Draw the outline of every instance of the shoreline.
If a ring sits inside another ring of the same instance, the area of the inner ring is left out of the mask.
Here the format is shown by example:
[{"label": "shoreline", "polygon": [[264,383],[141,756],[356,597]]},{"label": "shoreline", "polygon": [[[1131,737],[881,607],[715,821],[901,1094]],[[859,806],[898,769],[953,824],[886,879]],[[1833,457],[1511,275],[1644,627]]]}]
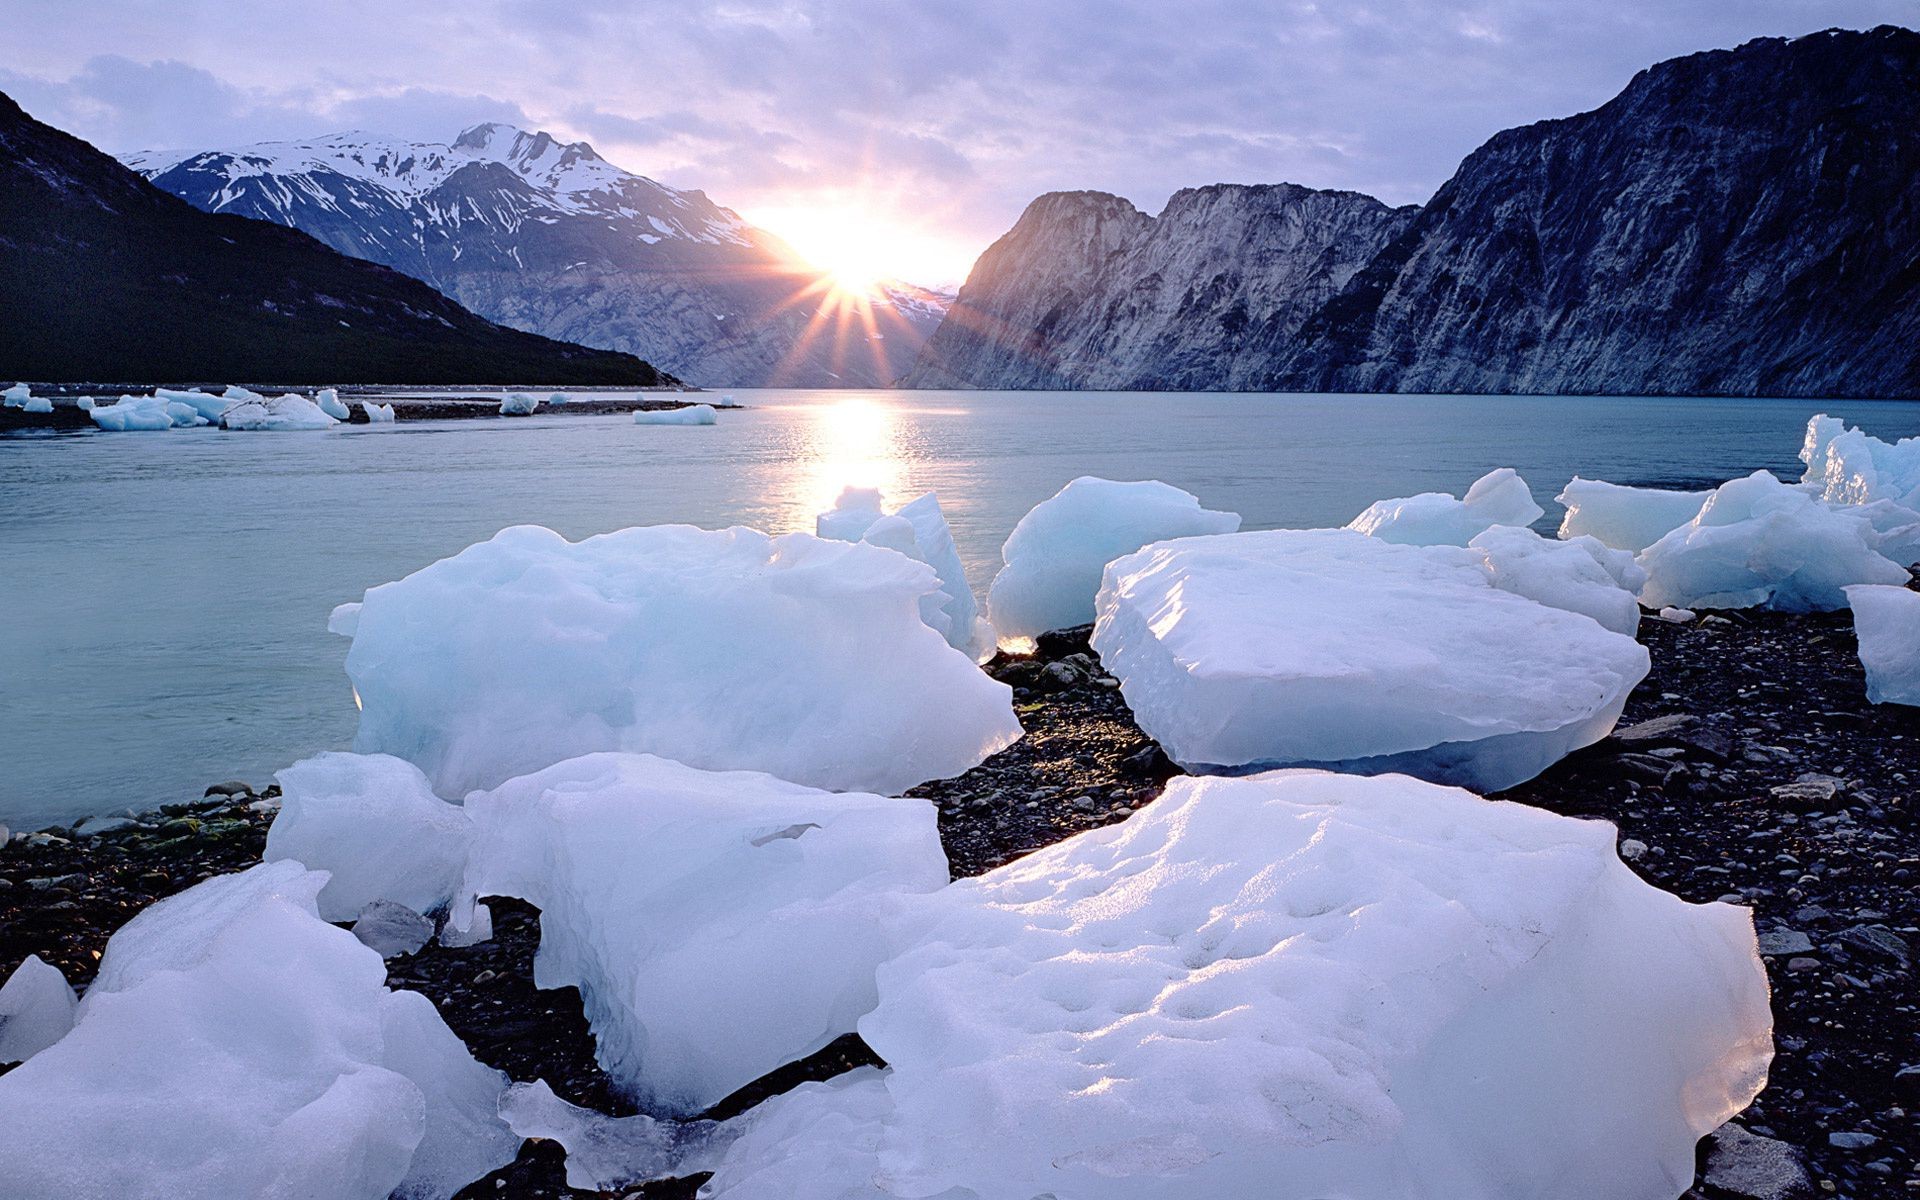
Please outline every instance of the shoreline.
[{"label": "shoreline", "polygon": [[[1868,704],[1848,614],[1722,612],[1680,625],[1645,616],[1639,638],[1653,654],[1653,671],[1631,697],[1616,733],[1498,796],[1571,816],[1607,819],[1619,826],[1622,855],[1641,877],[1694,903],[1725,899],[1753,907],[1773,994],[1777,1054],[1767,1091],[1734,1122],[1762,1141],[1706,1139],[1693,1200],[1739,1200],[1727,1164],[1781,1142],[1804,1162],[1813,1196],[1920,1197],[1920,995],[1912,956],[1920,946],[1920,709]],[[1117,688],[1087,649],[1085,629],[1044,636],[1032,657],[997,656],[986,669],[1012,686],[1025,737],[967,774],[910,790],[935,805],[953,874],[974,875],[1069,835],[1126,818],[1178,770],[1135,725]],[[258,860],[278,789],[220,784],[205,801],[172,806],[98,834],[60,829],[16,837],[0,851],[0,972],[37,952],[80,986],[90,979],[106,937],[150,901]],[[494,901],[494,940],[453,950],[435,944],[389,963],[389,985],[423,991],[479,1059],[521,1080],[544,1078],[568,1101],[622,1114],[598,1069],[576,992],[532,988],[537,912],[524,904]],[[557,1146],[529,1141],[516,1162],[464,1190],[462,1197],[588,1195],[564,1187]],[[798,1083],[876,1060],[852,1035],[730,1096],[707,1115],[726,1116]],[[692,1196],[691,1180],[618,1193],[658,1198]]]},{"label": "shoreline", "polygon": [[[370,423],[360,401],[371,400],[392,405],[396,421],[502,418],[552,414],[601,415],[670,410],[713,401],[698,399],[706,390],[690,385],[665,385],[643,388],[603,389],[639,395],[595,399],[596,388],[569,391],[563,388],[518,389],[541,397],[536,414],[501,414],[499,398],[472,395],[468,388],[448,388],[439,396],[429,386],[405,391],[370,385],[348,385],[334,389],[349,406],[350,416],[339,424],[362,425]],[[114,385],[36,385],[33,392],[54,402],[51,413],[30,413],[20,408],[0,407],[0,433],[16,430],[89,430],[97,428],[90,415],[71,402],[82,396],[117,399],[124,394],[151,394],[157,385]],[[293,392],[309,395],[314,389],[303,386],[263,385],[249,389],[271,396]],[[546,396],[558,392],[568,394],[570,402],[556,406],[547,403]],[[713,404],[723,410],[745,407],[737,404]],[[205,390],[226,385],[195,385]],[[667,399],[679,395],[697,397],[692,399]]]}]

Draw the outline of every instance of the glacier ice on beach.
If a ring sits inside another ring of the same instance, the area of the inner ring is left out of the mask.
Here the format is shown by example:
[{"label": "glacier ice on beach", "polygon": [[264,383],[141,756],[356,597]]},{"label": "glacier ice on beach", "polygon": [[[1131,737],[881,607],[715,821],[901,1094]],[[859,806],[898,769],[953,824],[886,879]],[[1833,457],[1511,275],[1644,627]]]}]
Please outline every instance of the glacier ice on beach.
[{"label": "glacier ice on beach", "polygon": [[1143,728],[1183,767],[1208,771],[1285,764],[1334,766],[1371,773],[1399,771],[1488,791],[1512,786],[1611,731],[1631,690],[1651,668],[1647,651],[1631,638],[1556,604],[1589,606],[1605,574],[1581,548],[1519,559],[1503,547],[1400,546],[1348,530],[1286,530],[1195,538],[1148,547],[1108,566],[1092,643]]},{"label": "glacier ice on beach", "polygon": [[1858,656],[1866,672],[1867,696],[1871,702],[1920,706],[1920,593],[1897,585],[1860,585],[1846,588],[1858,644]]},{"label": "glacier ice on beach", "polygon": [[125,395],[112,405],[96,405],[88,411],[91,418],[100,429],[111,432],[166,431],[179,426],[188,426],[208,423],[191,405],[157,396],[141,396]]},{"label": "glacier ice on beach", "polygon": [[1909,509],[1920,509],[1920,436],[1889,443],[1857,429],[1847,428],[1841,420],[1821,414],[1810,419],[1799,457],[1806,466],[1802,482],[1814,488],[1823,499],[1836,504],[1865,504],[1881,500],[1891,501]]},{"label": "glacier ice on beach", "polygon": [[1105,565],[1152,542],[1181,537],[1232,532],[1240,527],[1238,514],[1205,510],[1195,496],[1160,481],[1124,482],[1083,475],[1021,517],[1002,549],[1003,565],[989,588],[988,617],[1002,639],[1031,638],[1047,631],[1086,624],[1094,619],[1094,601]]},{"label": "glacier ice on beach", "polygon": [[47,414],[53,412],[53,406],[50,398],[44,397],[29,397],[22,406],[25,412],[36,414]]},{"label": "glacier ice on beach", "polygon": [[395,411],[393,405],[389,404],[383,405],[369,401],[362,401],[361,406],[370,424],[378,424],[393,423],[395,419]]},{"label": "glacier ice on beach", "polygon": [[530,415],[535,412],[540,402],[537,397],[524,393],[512,393],[503,399],[499,408],[500,416],[519,416]]},{"label": "glacier ice on beach", "polygon": [[729,1126],[712,1120],[686,1121],[659,1120],[643,1114],[615,1118],[562,1100],[542,1081],[512,1084],[500,1099],[500,1114],[518,1136],[558,1142],[566,1151],[566,1182],[570,1188],[603,1193],[660,1178],[683,1177],[712,1170],[740,1125]]},{"label": "glacier ice on beach", "polygon": [[927,801],[819,791],[759,773],[703,771],[651,755],[594,754],[560,764],[466,799],[476,833],[463,890],[450,920],[461,927],[466,897],[494,895],[524,899],[541,910],[535,977],[539,987],[577,987],[595,1035],[598,1060],[621,1092],[655,1115],[696,1113],[767,1072],[819,1049],[848,1031],[874,1001],[874,967],[892,951],[886,927],[904,896],[936,890],[949,879],[932,805]]},{"label": "glacier ice on beach", "polygon": [[311,400],[294,393],[270,399],[256,398],[242,399],[228,408],[218,417],[221,429],[239,431],[297,431],[332,429],[339,422]]},{"label": "glacier ice on beach", "polygon": [[1475,481],[1462,498],[1437,492],[1377,501],[1348,524],[1348,528],[1391,543],[1414,545],[1464,545],[1477,535],[1494,526],[1528,526],[1545,513],[1534,501],[1526,482],[1511,468],[1498,468]]},{"label": "glacier ice on beach", "polygon": [[31,953],[15,969],[0,988],[0,1064],[24,1061],[56,1042],[72,1029],[77,1001],[74,991],[60,971]]},{"label": "glacier ice on beach", "polygon": [[550,406],[554,407],[563,406],[571,402],[571,397],[568,393],[562,392],[555,392],[550,395],[547,402]]},{"label": "glacier ice on beach", "polygon": [[266,861],[295,860],[331,875],[318,897],[319,914],[328,921],[352,921],[371,901],[388,900],[425,914],[444,908],[452,898],[465,868],[471,824],[463,809],[436,796],[426,777],[410,762],[384,754],[367,755],[333,752],[307,759],[275,774],[282,788],[281,806],[269,830],[264,853]]},{"label": "glacier ice on beach", "polygon": [[847,487],[838,498],[834,508],[816,516],[816,536],[833,540],[862,541],[898,551],[935,569],[940,588],[920,598],[922,618],[954,647],[980,662],[992,656],[995,644],[994,630],[980,614],[978,602],[966,578],[962,561],[936,495],[928,492],[889,515],[883,511],[881,493],[875,489]]},{"label": "glacier ice on beach", "polygon": [[0,391],[0,406],[16,408],[24,407],[32,395],[28,384],[19,383]]},{"label": "glacier ice on beach", "polygon": [[709,769],[758,769],[811,786],[890,793],[969,769],[1020,736],[1009,687],[988,677],[920,620],[919,597],[938,588],[933,568],[882,548],[793,534],[777,538],[746,528],[706,531],[686,526],[637,527],[572,542],[545,528],[522,525],[364,595],[345,664],[363,706],[355,749],[400,756],[420,766],[440,796],[458,796],[598,749],[650,752]]},{"label": "glacier ice on beach", "polygon": [[1552,607],[1585,614],[1613,632],[1633,636],[1639,627],[1640,609],[1636,596],[1647,576],[1628,552],[1611,549],[1590,535],[1564,540],[1548,539],[1519,526],[1495,526],[1475,536],[1468,546],[1482,555],[1494,586]]},{"label": "glacier ice on beach", "polygon": [[112,937],[70,1034],[0,1079],[0,1155],[10,1200],[108,1196],[130,1200],[219,1200],[240,1196],[439,1200],[513,1158],[520,1142],[496,1115],[505,1076],[474,1061],[422,995],[386,990],[382,960],[345,931],[319,920],[313,900],[327,877],[284,861],[208,880],[144,910]]},{"label": "glacier ice on beach", "polygon": [[1406,779],[1289,771],[1241,779],[1180,779],[1126,822],[1078,835],[920,901],[906,949],[879,969],[879,1003],[859,1031],[890,1068],[796,1090],[757,1111],[713,1174],[712,1200],[840,1200],[938,1196],[1153,1200],[1174,1196],[1317,1200],[1327,1197],[1499,1197],[1514,1200],[1671,1200],[1693,1182],[1695,1141],[1745,1106],[1761,1088],[1772,1053],[1768,988],[1747,909],[1687,903],[1640,880],[1615,855],[1615,828]]},{"label": "glacier ice on beach", "polygon": [[1575,476],[1556,498],[1567,509],[1558,533],[1565,540],[1589,535],[1611,548],[1637,554],[1669,532],[1691,521],[1713,492],[1709,491],[1683,491],[1627,486]]},{"label": "glacier ice on beach", "polygon": [[1789,612],[1827,611],[1846,607],[1845,587],[1855,584],[1901,584],[1909,577],[1905,569],[1879,552],[1887,536],[1873,525],[1877,509],[1828,505],[1805,488],[1784,484],[1764,470],[1719,486],[1690,522],[1671,531],[1642,552],[1637,560],[1649,577],[1640,598],[1647,607],[1720,608],[1760,607]]},{"label": "glacier ice on beach", "polygon": [[349,406],[340,399],[336,389],[326,387],[315,394],[314,402],[324,413],[338,421],[347,421],[351,415]]},{"label": "glacier ice on beach", "polygon": [[678,408],[663,410],[636,410],[633,414],[634,423],[640,425],[695,426],[713,425],[717,423],[717,413],[714,407],[708,404],[694,404]]}]

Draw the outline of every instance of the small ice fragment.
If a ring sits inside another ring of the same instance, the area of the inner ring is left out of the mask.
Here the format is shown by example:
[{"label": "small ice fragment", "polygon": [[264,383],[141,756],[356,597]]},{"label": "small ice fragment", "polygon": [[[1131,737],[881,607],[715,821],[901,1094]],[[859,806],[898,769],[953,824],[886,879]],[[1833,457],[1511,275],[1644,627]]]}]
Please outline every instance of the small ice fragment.
[{"label": "small ice fragment", "polygon": [[433,923],[410,907],[387,900],[373,900],[365,906],[352,926],[354,937],[386,958],[416,954],[434,935]]},{"label": "small ice fragment", "polygon": [[384,405],[369,401],[362,401],[361,406],[367,417],[369,424],[380,424],[393,423],[395,419],[395,411],[393,405],[389,404]]},{"label": "small ice fragment", "polygon": [[440,945],[450,948],[462,948],[489,942],[494,934],[490,907],[484,903],[475,903],[466,915],[467,925],[463,928],[456,926],[451,916],[442,926],[439,935]]},{"label": "small ice fragment", "polygon": [[1462,498],[1437,492],[1377,501],[1348,524],[1347,528],[1396,544],[1421,545],[1464,545],[1477,535],[1495,526],[1527,526],[1544,515],[1523,479],[1511,468],[1499,468],[1479,478]]},{"label": "small ice fragment", "polygon": [[640,425],[696,426],[716,425],[717,421],[716,409],[710,404],[696,404],[667,410],[636,410],[633,415],[634,423]]},{"label": "small ice fragment", "polygon": [[1858,656],[1866,672],[1868,699],[1873,702],[1920,706],[1920,593],[1898,585],[1849,586],[1845,591],[1851,607],[1858,644]]},{"label": "small ice fragment", "polygon": [[525,393],[511,393],[500,403],[499,414],[505,416],[524,416],[534,414],[539,404],[539,398]]},{"label": "small ice fragment", "polygon": [[1696,619],[1697,615],[1693,610],[1679,607],[1668,606],[1660,609],[1657,615],[1663,620],[1674,623],[1687,623]]},{"label": "small ice fragment", "polygon": [[603,1192],[649,1181],[684,1177],[712,1171],[742,1125],[705,1120],[681,1121],[659,1120],[644,1114],[616,1118],[561,1100],[544,1080],[509,1085],[499,1099],[499,1114],[518,1137],[556,1141],[566,1150],[566,1184],[572,1189]]},{"label": "small ice fragment", "polygon": [[77,1000],[73,990],[60,971],[34,954],[29,954],[0,987],[0,1063],[22,1062],[59,1040],[72,1029]]},{"label": "small ice fragment", "polygon": [[1637,554],[1669,532],[1692,520],[1712,491],[1679,491],[1619,485],[1574,477],[1556,499],[1567,508],[1558,534],[1563,540],[1585,535],[1594,537],[1611,548]]},{"label": "small ice fragment", "polygon": [[339,605],[332,609],[329,615],[327,626],[328,632],[349,638],[354,637],[362,606],[361,602],[347,602]]},{"label": "small ice fragment", "polygon": [[340,400],[336,389],[327,388],[321,390],[316,394],[315,403],[324,413],[338,421],[347,421],[351,414],[348,405]]},{"label": "small ice fragment", "polygon": [[50,399],[45,397],[34,397],[28,399],[23,406],[25,413],[46,414],[53,412],[53,406]]}]

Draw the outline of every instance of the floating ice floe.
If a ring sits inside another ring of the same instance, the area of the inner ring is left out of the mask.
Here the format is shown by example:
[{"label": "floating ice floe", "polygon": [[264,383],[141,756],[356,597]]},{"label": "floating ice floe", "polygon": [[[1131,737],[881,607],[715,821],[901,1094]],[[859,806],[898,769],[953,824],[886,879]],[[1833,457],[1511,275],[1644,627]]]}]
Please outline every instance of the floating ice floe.
[{"label": "floating ice floe", "polygon": [[1514,552],[1501,538],[1492,547],[1400,546],[1347,529],[1233,534],[1156,544],[1108,566],[1092,642],[1142,727],[1177,762],[1192,770],[1232,770],[1275,765],[1320,765],[1371,773],[1399,771],[1482,790],[1497,790],[1530,778],[1565,754],[1606,736],[1651,663],[1644,647],[1585,614],[1605,587],[1606,572],[1584,550]]},{"label": "floating ice floe", "polygon": [[313,400],[318,408],[337,421],[348,421],[351,415],[350,407],[339,398],[337,390],[333,388],[320,389]]},{"label": "floating ice floe", "polygon": [[[534,972],[539,987],[577,987],[596,1039],[597,1058],[619,1091],[655,1115],[696,1113],[777,1067],[816,1051],[847,1031],[874,1002],[874,967],[893,950],[886,926],[905,896],[939,889],[949,878],[933,806],[926,801],[821,792],[758,773],[703,771],[649,755],[599,754],[572,760],[466,799],[476,834],[462,896],[497,895],[524,899],[540,909],[541,940]],[[464,926],[461,900],[450,921]]]},{"label": "floating ice floe", "polygon": [[355,749],[403,757],[423,768],[437,795],[459,796],[591,751],[625,750],[655,753],[704,768],[761,770],[811,786],[895,794],[918,783],[966,771],[1020,736],[1009,688],[987,676],[920,620],[919,598],[939,587],[933,568],[885,549],[794,534],[776,538],[745,528],[709,532],[681,525],[632,528],[571,543],[549,529],[522,525],[364,596],[346,665],[363,707]]},{"label": "floating ice floe", "polygon": [[189,1200],[267,1196],[444,1198],[516,1156],[519,1140],[496,1114],[506,1076],[476,1063],[422,995],[385,989],[382,959],[346,932],[320,920],[312,903],[326,876],[286,861],[212,879],[147,908],[112,937],[72,1032],[0,1079],[0,1152],[9,1200],[64,1200],[76,1196]]},{"label": "floating ice floe", "polygon": [[1567,509],[1558,533],[1564,539],[1590,535],[1611,548],[1637,554],[1669,532],[1691,521],[1713,491],[1681,491],[1628,486],[1575,477],[1556,498]]},{"label": "floating ice floe", "polygon": [[1761,607],[1783,611],[1827,611],[1846,607],[1846,587],[1855,584],[1904,584],[1908,571],[1881,553],[1880,548],[1909,536],[1897,521],[1886,533],[1875,528],[1875,518],[1899,514],[1893,509],[1828,505],[1803,488],[1783,484],[1768,472],[1759,471],[1717,487],[1693,519],[1668,533],[1641,553],[1637,561],[1649,576],[1640,598],[1647,607],[1722,608]]},{"label": "floating ice floe", "polygon": [[534,414],[540,402],[537,397],[524,393],[512,393],[502,400],[499,410],[501,416],[522,416]]},{"label": "floating ice floe", "polygon": [[1591,535],[1564,540],[1547,539],[1524,527],[1502,525],[1489,528],[1472,539],[1468,546],[1481,554],[1494,586],[1552,607],[1588,615],[1608,630],[1631,636],[1638,630],[1641,609],[1635,596],[1647,578],[1630,553],[1609,548]]},{"label": "floating ice floe", "polygon": [[989,586],[988,616],[1000,638],[1031,638],[1048,631],[1086,624],[1094,619],[1094,601],[1105,565],[1154,541],[1199,535],[1229,533],[1239,528],[1239,514],[1203,509],[1195,496],[1159,481],[1122,482],[1087,476],[1077,478],[1023,516],[1002,548],[1003,566]]},{"label": "floating ice floe", "polygon": [[178,426],[204,425],[208,423],[192,405],[155,396],[139,396],[125,395],[112,405],[95,405],[88,413],[99,429],[112,432],[165,431]]},{"label": "floating ice floe", "polygon": [[293,393],[270,399],[254,398],[241,400],[225,410],[218,419],[221,429],[239,431],[301,431],[330,429],[339,422],[311,400]]},{"label": "floating ice floe", "polygon": [[0,1064],[24,1061],[56,1042],[72,1029],[77,1000],[73,990],[59,970],[31,953],[15,969],[0,988]]},{"label": "floating ice floe", "polygon": [[664,1177],[682,1177],[712,1170],[740,1126],[726,1126],[712,1120],[688,1121],[658,1120],[645,1114],[611,1117],[561,1100],[544,1081],[511,1084],[499,1102],[500,1114],[517,1136],[558,1142],[566,1152],[566,1182],[570,1188],[602,1193]]},{"label": "floating ice floe", "polygon": [[848,487],[839,496],[833,509],[816,516],[816,535],[838,541],[862,541],[896,550],[933,567],[939,579],[939,589],[920,598],[922,618],[956,648],[981,663],[992,656],[995,646],[994,630],[979,613],[979,606],[966,577],[958,551],[935,493],[927,493],[889,515],[883,511],[881,493],[875,489]]},{"label": "floating ice floe", "polygon": [[710,404],[695,404],[669,410],[636,410],[633,414],[634,423],[641,425],[693,426],[713,425],[717,423],[716,409]]},{"label": "floating ice floe", "polygon": [[1495,526],[1528,526],[1545,513],[1534,501],[1526,482],[1512,468],[1499,468],[1479,478],[1461,499],[1446,493],[1422,493],[1414,496],[1377,501],[1348,524],[1347,528],[1395,544],[1464,546],[1477,535]]},{"label": "floating ice floe", "polygon": [[1860,585],[1846,588],[1858,644],[1858,656],[1865,670],[1868,699],[1873,702],[1920,706],[1920,593],[1899,585]]},{"label": "floating ice floe", "polygon": [[1615,856],[1615,828],[1404,779],[1284,772],[1240,780],[1174,780],[1164,796],[1121,824],[1082,834],[927,898],[910,948],[879,968],[880,1001],[859,1032],[891,1069],[797,1090],[771,1103],[726,1153],[705,1193],[714,1200],[943,1197],[1163,1200],[1169,1196],[1319,1200],[1325,1197],[1483,1197],[1507,1200],[1672,1200],[1693,1181],[1695,1141],[1746,1105],[1762,1087],[1772,1052],[1767,982],[1747,909],[1686,903],[1641,881]]},{"label": "floating ice floe", "polygon": [[395,410],[392,404],[383,405],[369,401],[362,401],[361,405],[369,424],[376,424],[393,423],[395,419]]},{"label": "floating ice floe", "polygon": [[1802,482],[1816,488],[1820,497],[1833,504],[1864,504],[1886,499],[1908,509],[1920,509],[1920,436],[1889,443],[1858,430],[1847,428],[1841,420],[1821,414],[1810,419],[1799,458],[1806,466]]}]

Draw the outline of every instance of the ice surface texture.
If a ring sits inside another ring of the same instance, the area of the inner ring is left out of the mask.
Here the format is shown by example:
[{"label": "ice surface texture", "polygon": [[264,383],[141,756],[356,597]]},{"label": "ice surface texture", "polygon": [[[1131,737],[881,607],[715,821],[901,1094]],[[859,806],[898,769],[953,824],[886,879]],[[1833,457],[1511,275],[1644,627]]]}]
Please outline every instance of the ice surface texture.
[{"label": "ice surface texture", "polygon": [[1500,468],[1483,476],[1472,485],[1462,499],[1445,493],[1423,493],[1415,496],[1377,501],[1346,527],[1393,544],[1465,546],[1472,538],[1494,526],[1527,526],[1545,514],[1533,499],[1527,484],[1512,468]]},{"label": "ice surface texture", "polygon": [[1865,504],[1886,499],[1909,509],[1920,509],[1920,438],[1908,438],[1890,444],[1823,414],[1811,418],[1799,456],[1806,467],[1802,481],[1816,487],[1821,497],[1832,504]]},{"label": "ice surface texture", "polygon": [[35,955],[28,955],[0,987],[0,1063],[18,1062],[29,1058],[56,1042],[71,1029],[77,1002],[74,991],[59,970]]},{"label": "ice surface texture", "polygon": [[499,408],[500,416],[521,416],[534,414],[540,402],[538,398],[524,393],[512,393],[503,399]]},{"label": "ice surface texture", "polygon": [[717,413],[715,408],[708,404],[695,404],[668,410],[636,410],[633,415],[634,424],[643,425],[692,426],[706,426],[717,424]]},{"label": "ice surface texture", "polygon": [[222,429],[240,431],[301,431],[330,429],[339,422],[319,405],[301,396],[289,394],[271,399],[247,399],[233,405],[220,414],[219,423]]},{"label": "ice surface texture", "polygon": [[1678,491],[1626,486],[1574,477],[1556,499],[1567,508],[1559,532],[1561,537],[1570,539],[1584,535],[1592,536],[1608,547],[1637,554],[1669,532],[1691,521],[1712,493],[1708,491]]},{"label": "ice surface texture", "polygon": [[1920,706],[1920,594],[1905,587],[1881,585],[1847,587],[1858,644],[1858,655],[1867,675],[1867,695],[1872,702]]},{"label": "ice surface texture", "polygon": [[1493,547],[1401,546],[1343,529],[1246,533],[1161,543],[1116,561],[1108,568],[1092,642],[1142,726],[1176,762],[1196,771],[1286,764],[1334,766],[1369,773],[1393,770],[1495,791],[1529,778],[1570,751],[1605,737],[1651,662],[1643,646],[1558,603],[1587,607],[1605,591],[1605,571],[1580,547],[1518,555],[1503,537]]},{"label": "ice surface texture", "polygon": [[697,1113],[752,1080],[847,1033],[874,1002],[874,967],[893,949],[885,928],[903,896],[937,889],[949,879],[929,802],[822,792],[752,772],[706,772],[649,755],[597,754],[573,760],[467,799],[477,834],[464,894],[521,897],[541,909],[541,941],[534,972],[539,987],[578,987],[596,1038],[598,1059],[617,1086],[644,1109],[655,1114]]},{"label": "ice surface texture", "polygon": [[990,585],[988,615],[1000,638],[1030,638],[1047,631],[1085,624],[1094,620],[1094,601],[1106,563],[1156,541],[1196,535],[1228,533],[1239,528],[1239,515],[1202,509],[1197,497],[1159,481],[1123,482],[1080,476],[1020,519],[1001,551],[1004,565]]},{"label": "ice surface texture", "polygon": [[422,995],[386,990],[381,957],[317,916],[314,901],[327,876],[284,861],[209,880],[147,908],[112,937],[72,1033],[0,1079],[0,1165],[8,1200],[65,1200],[77,1196],[190,1200],[238,1197],[443,1198],[515,1156],[519,1141],[496,1115],[505,1076],[475,1062]]},{"label": "ice surface texture", "polygon": [[1688,904],[1639,880],[1614,855],[1615,829],[1405,779],[1283,772],[1248,779],[1174,780],[1164,796],[1122,824],[1082,834],[929,898],[912,947],[880,969],[880,1003],[859,1030],[891,1069],[800,1089],[771,1103],[724,1158],[709,1188],[713,1200],[823,1200],[939,1196],[1074,1200],[1421,1198],[1425,1200],[1673,1200],[1692,1182],[1695,1140],[1744,1106],[1762,1085],[1772,1049],[1767,984],[1746,909]]},{"label": "ice surface texture", "polygon": [[714,769],[755,769],[818,787],[891,793],[966,770],[1020,736],[1008,687],[991,679],[920,620],[920,598],[939,587],[932,568],[881,548],[796,534],[775,538],[741,527],[713,533],[684,526],[635,527],[573,543],[544,528],[522,525],[366,595],[356,617],[340,614],[333,627],[354,631],[346,666],[364,706],[355,748],[402,757],[422,767],[439,796],[459,796],[594,750],[639,750]]},{"label": "ice surface texture", "polygon": [[893,549],[933,567],[939,579],[939,590],[922,596],[920,606],[923,619],[957,649],[981,663],[992,656],[995,648],[994,630],[982,616],[936,494],[928,492],[889,515],[883,511],[881,493],[874,489],[847,487],[832,509],[816,516],[816,533],[819,537],[844,541],[861,541]]}]

